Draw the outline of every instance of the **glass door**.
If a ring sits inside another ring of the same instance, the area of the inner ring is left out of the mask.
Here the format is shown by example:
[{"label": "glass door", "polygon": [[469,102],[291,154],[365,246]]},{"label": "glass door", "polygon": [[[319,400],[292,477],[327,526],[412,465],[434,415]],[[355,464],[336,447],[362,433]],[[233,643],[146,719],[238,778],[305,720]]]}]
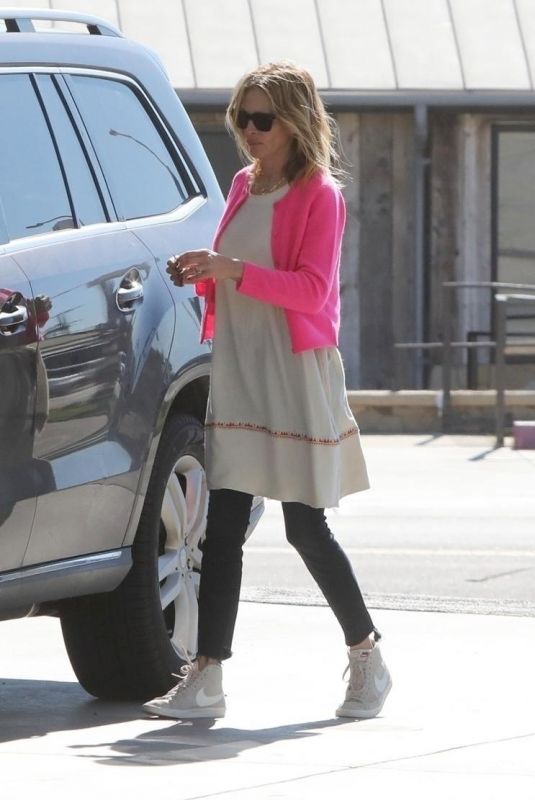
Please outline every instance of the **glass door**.
[{"label": "glass door", "polygon": [[[502,282],[535,285],[535,125],[500,126],[494,129],[493,152],[493,279]],[[535,305],[511,307],[508,333],[512,336],[535,336]]]}]

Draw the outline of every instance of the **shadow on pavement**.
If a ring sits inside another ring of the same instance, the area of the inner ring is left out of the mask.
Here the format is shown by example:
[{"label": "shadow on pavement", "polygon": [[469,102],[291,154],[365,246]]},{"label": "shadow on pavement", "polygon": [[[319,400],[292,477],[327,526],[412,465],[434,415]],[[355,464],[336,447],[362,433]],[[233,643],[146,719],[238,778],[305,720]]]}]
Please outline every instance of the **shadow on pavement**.
[{"label": "shadow on pavement", "polygon": [[171,766],[181,763],[212,761],[235,758],[243,751],[277,742],[294,740],[319,735],[322,730],[346,724],[354,724],[356,720],[331,719],[284,725],[270,728],[250,729],[230,728],[220,727],[212,731],[215,719],[181,721],[167,728],[150,731],[135,738],[121,740],[114,742],[104,742],[86,747],[78,747],[79,750],[96,750],[104,748],[116,751],[117,755],[108,753],[102,755],[88,752],[80,755],[93,759],[96,763],[113,766]]},{"label": "shadow on pavement", "polygon": [[41,736],[55,732],[77,730],[139,719],[142,714],[139,704],[119,702],[115,703],[97,700],[88,695],[77,682],[65,682],[10,679],[0,677],[0,743]]},{"label": "shadow on pavement", "polygon": [[415,443],[417,447],[425,446],[435,442],[442,438],[445,435],[441,433],[434,433],[436,434],[431,434],[426,438],[421,441]]},{"label": "shadow on pavement", "polygon": [[[196,762],[234,758],[244,750],[286,740],[292,740],[319,735],[322,730],[346,724],[355,724],[356,720],[334,718],[257,729],[226,728],[221,720],[216,728],[214,719],[178,721],[158,720],[159,725],[170,725],[150,730],[132,738],[98,742],[94,733],[84,743],[84,736],[73,737],[75,743],[67,745],[79,757],[92,759],[95,763],[114,766],[171,766],[183,762]],[[52,733],[67,732],[81,732],[101,726],[126,723],[138,720],[150,725],[154,720],[145,715],[139,703],[109,702],[91,698],[77,682],[43,681],[5,678],[0,678],[0,743],[45,736]]]},{"label": "shadow on pavement", "polygon": [[482,451],[482,452],[470,457],[468,460],[471,461],[480,461],[495,453],[497,450],[504,449],[499,446],[495,445],[496,446],[489,447]]},{"label": "shadow on pavement", "polygon": [[[499,450],[504,448],[495,444],[487,447],[479,453],[468,458],[468,461],[478,461],[483,460],[494,453]],[[438,433],[431,434],[424,439],[415,443],[415,447],[423,447],[437,442],[441,439],[446,438],[448,434]]]}]

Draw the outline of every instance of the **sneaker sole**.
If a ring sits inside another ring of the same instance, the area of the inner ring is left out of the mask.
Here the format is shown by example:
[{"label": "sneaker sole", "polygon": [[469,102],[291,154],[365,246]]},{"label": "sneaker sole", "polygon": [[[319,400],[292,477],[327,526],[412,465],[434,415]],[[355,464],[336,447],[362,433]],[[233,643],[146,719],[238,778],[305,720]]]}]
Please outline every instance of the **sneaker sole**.
[{"label": "sneaker sole", "polygon": [[354,710],[350,708],[346,709],[343,705],[338,708],[335,713],[337,717],[344,717],[358,719],[370,719],[376,717],[381,711],[392,687],[392,682],[386,689],[380,704],[372,709],[356,709]]},{"label": "sneaker sole", "polygon": [[197,719],[204,718],[215,719],[224,717],[226,712],[224,707],[201,708],[195,709],[165,709],[145,703],[142,708],[150,715],[176,719]]}]

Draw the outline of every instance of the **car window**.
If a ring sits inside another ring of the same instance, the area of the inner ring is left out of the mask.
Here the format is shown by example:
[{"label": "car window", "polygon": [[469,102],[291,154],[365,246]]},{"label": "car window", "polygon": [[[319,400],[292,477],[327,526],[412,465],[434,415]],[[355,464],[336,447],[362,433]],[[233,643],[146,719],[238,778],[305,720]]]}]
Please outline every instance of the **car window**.
[{"label": "car window", "polygon": [[132,219],[156,215],[172,211],[187,199],[187,193],[176,162],[179,155],[173,152],[171,143],[164,140],[165,133],[159,129],[138,95],[126,84],[112,79],[73,75],[69,83],[109,185],[109,189],[119,216],[125,219]]},{"label": "car window", "polygon": [[49,115],[65,172],[75,211],[77,224],[81,226],[108,221],[104,209],[86,154],[74,127],[70,115],[65,106],[51,77],[46,75],[36,75],[35,79]]},{"label": "car window", "polygon": [[14,239],[72,227],[74,223],[70,204],[57,155],[46,121],[29,75],[0,75],[0,103],[1,113],[0,136],[0,194],[3,215],[9,238]]}]

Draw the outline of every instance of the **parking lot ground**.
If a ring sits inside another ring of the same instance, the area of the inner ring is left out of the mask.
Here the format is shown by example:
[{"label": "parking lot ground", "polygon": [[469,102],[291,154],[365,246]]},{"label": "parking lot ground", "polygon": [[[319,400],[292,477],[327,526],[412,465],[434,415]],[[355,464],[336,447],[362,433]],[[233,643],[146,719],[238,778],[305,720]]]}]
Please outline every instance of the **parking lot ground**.
[{"label": "parking lot ground", "polygon": [[[352,561],[367,601],[372,608],[469,612],[535,616],[535,450],[514,450],[509,446],[495,449],[493,437],[477,436],[363,436],[363,447],[370,475],[371,489],[343,499],[339,508],[326,512],[330,526]],[[286,542],[280,503],[268,501],[261,521],[246,546],[243,597],[253,601],[318,604],[324,602],[304,566]]]},{"label": "parking lot ground", "polygon": [[[374,489],[347,500],[331,517],[337,535],[358,565],[376,625],[384,633],[382,648],[395,684],[380,717],[365,722],[336,719],[334,712],[344,693],[345,652],[339,628],[329,609],[320,603],[298,568],[298,559],[286,550],[279,509],[268,503],[265,517],[247,546],[246,577],[236,633],[235,656],[224,665],[228,715],[221,721],[178,722],[147,717],[137,704],[96,702],[78,686],[65,653],[58,621],[47,617],[5,622],[0,627],[0,732],[1,800],[35,796],[43,800],[170,797],[174,800],[222,798],[229,800],[307,800],[352,796],[368,791],[374,799],[461,800],[468,798],[535,800],[535,623],[532,579],[535,451],[494,450],[490,437],[363,437]],[[449,557],[456,584],[435,566]],[[398,564],[411,563],[406,584],[400,579]],[[282,565],[294,563],[285,585]],[[490,586],[484,592],[469,587]]]},{"label": "parking lot ground", "polygon": [[239,613],[234,658],[225,664],[226,719],[216,721],[179,722],[146,717],[136,704],[106,703],[90,699],[76,682],[64,652],[58,620],[43,618],[8,622],[3,625],[0,679],[0,760],[2,772],[2,799],[36,795],[42,800],[164,796],[180,800],[223,798],[250,800],[355,796],[367,790],[375,797],[447,800],[469,798],[502,799],[504,795],[530,800],[535,799],[535,687],[532,676],[535,659],[535,618],[377,609],[373,615],[384,636],[383,651],[393,675],[394,687],[380,717],[369,721],[337,720],[333,713],[344,692],[345,654],[338,627],[327,607],[243,602]]}]

